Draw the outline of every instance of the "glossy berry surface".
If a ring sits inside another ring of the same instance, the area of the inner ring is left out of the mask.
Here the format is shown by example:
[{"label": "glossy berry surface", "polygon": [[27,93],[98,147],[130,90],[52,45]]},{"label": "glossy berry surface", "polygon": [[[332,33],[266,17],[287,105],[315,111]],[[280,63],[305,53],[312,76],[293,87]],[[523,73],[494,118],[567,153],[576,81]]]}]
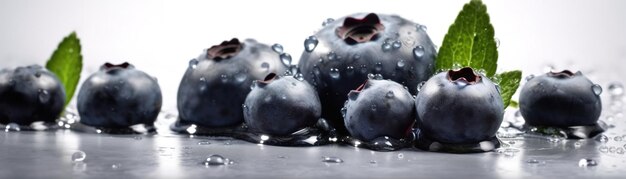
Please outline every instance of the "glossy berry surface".
[{"label": "glossy berry surface", "polygon": [[301,129],[314,125],[319,119],[321,115],[321,105],[313,87],[305,81],[299,80],[291,76],[278,76],[272,73],[266,77],[263,81],[257,81],[254,87],[247,97],[244,104],[244,116],[246,124],[254,131],[270,135],[283,136],[291,134]]},{"label": "glossy berry surface", "polygon": [[340,110],[347,99],[346,94],[351,90],[355,89],[367,79],[367,74],[380,74],[386,79],[390,79],[408,87],[410,94],[416,94],[417,84],[428,79],[432,74],[436,51],[423,26],[410,21],[396,15],[358,13],[347,16],[328,23],[314,35],[307,38],[304,42],[305,50],[302,54],[299,64],[302,73],[307,81],[316,87],[322,103],[323,111],[322,116],[341,133],[347,133]]},{"label": "glossy berry surface", "polygon": [[65,101],[65,93],[61,83],[57,77],[52,73],[37,65],[22,67],[18,67],[15,69],[4,69],[0,71],[0,123],[6,124],[9,123],[15,123],[21,125],[28,125],[35,121],[54,122],[59,116],[63,109]]},{"label": "glossy berry surface", "polygon": [[595,125],[601,113],[602,109],[601,100],[599,96],[601,92],[601,88],[593,83],[580,72],[574,73],[566,70],[561,72],[550,72],[546,74],[532,78],[522,87],[519,100],[520,104],[520,111],[527,124],[534,126],[552,126],[556,127],[583,126]]},{"label": "glossy berry surface", "polygon": [[400,84],[389,80],[375,79],[368,79],[368,81],[355,90],[350,91],[345,107],[341,110],[345,113],[344,120],[345,124],[351,136],[362,141],[370,141],[376,138],[385,136],[397,139],[402,139],[406,137],[415,122],[415,104],[413,96]]},{"label": "glossy berry surface", "polygon": [[494,137],[503,119],[504,108],[502,100],[496,85],[485,76],[477,74],[470,68],[466,67],[456,71],[452,70],[440,73],[432,77],[421,87],[416,99],[416,104],[418,123],[422,134],[438,142],[454,144],[475,143],[490,139]]},{"label": "glossy berry surface", "polygon": [[162,102],[162,96],[161,91],[156,79],[141,71],[136,69],[133,65],[126,63],[115,65],[107,63],[100,67],[100,70],[89,76],[79,89],[77,106],[80,117],[80,122],[87,125],[95,127],[114,128],[123,128],[138,124],[143,124],[152,126],[161,108]]},{"label": "glossy berry surface", "polygon": [[242,105],[247,95],[251,90],[251,85],[254,80],[261,80],[270,73],[282,74],[287,69],[285,64],[281,61],[281,56],[285,57],[284,53],[275,51],[269,46],[255,41],[251,39],[241,42],[237,38],[232,40],[223,42],[208,49],[197,58],[190,61],[189,66],[183,77],[178,90],[177,100],[180,122],[194,124],[206,127],[224,127],[237,125],[244,122]]}]

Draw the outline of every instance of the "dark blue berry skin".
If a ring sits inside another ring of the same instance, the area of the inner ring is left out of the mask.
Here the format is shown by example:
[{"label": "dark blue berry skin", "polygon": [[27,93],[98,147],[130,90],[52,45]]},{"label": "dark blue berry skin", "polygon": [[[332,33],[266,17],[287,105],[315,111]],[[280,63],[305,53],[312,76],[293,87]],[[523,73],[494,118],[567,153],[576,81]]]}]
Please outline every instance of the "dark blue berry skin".
[{"label": "dark blue berry skin", "polygon": [[148,126],[152,126],[160,111],[162,103],[162,96],[161,91],[156,79],[139,70],[135,69],[133,65],[126,63],[118,65],[114,65],[107,63],[101,66],[100,70],[89,76],[80,88],[77,99],[78,101],[77,106],[80,117],[80,122],[88,126],[107,128],[124,128],[138,124],[143,124]]},{"label": "dark blue berry skin", "polygon": [[[416,94],[416,88],[417,84],[428,79],[433,73],[433,67],[436,56],[436,51],[432,42],[426,32],[415,23],[395,15],[357,13],[336,20],[326,25],[314,35],[318,42],[314,49],[306,48],[307,44],[305,40],[305,50],[300,58],[299,65],[302,73],[307,81],[316,87],[322,103],[322,117],[328,120],[330,124],[336,128],[340,134],[347,134],[340,110],[347,99],[346,94],[357,87],[367,79],[367,74],[380,74],[386,79],[390,79],[408,87],[411,94]],[[413,53],[416,48],[418,53]]]},{"label": "dark blue berry skin", "polygon": [[291,76],[277,76],[274,74],[269,74],[264,81],[257,81],[254,88],[247,96],[244,105],[244,118],[246,123],[253,131],[275,136],[285,136],[307,127],[313,126],[319,119],[321,115],[321,104],[314,88],[305,81],[301,81]]},{"label": "dark blue berry skin", "polygon": [[602,111],[601,98],[592,89],[593,83],[580,72],[574,73],[566,70],[561,72],[550,72],[546,74],[532,78],[522,87],[519,100],[520,104],[520,111],[527,124],[534,126],[551,126],[555,127],[586,126],[595,125]]},{"label": "dark blue berry skin", "polygon": [[351,136],[362,141],[370,141],[376,138],[385,136],[400,139],[406,138],[415,122],[415,104],[413,96],[400,84],[389,80],[370,79],[356,90],[351,91],[348,96],[348,100],[344,109],[345,113],[344,122]]},{"label": "dark blue berry skin", "polygon": [[227,127],[237,125],[244,122],[242,105],[251,88],[253,80],[261,80],[270,73],[283,74],[287,68],[280,59],[280,54],[272,50],[270,46],[256,42],[255,40],[249,39],[243,42],[233,38],[231,41],[224,41],[222,44],[213,46],[207,50],[198,57],[190,62],[190,66],[185,73],[178,89],[177,103],[179,112],[180,122],[186,123],[190,123],[206,127]]},{"label": "dark blue berry skin", "polygon": [[493,138],[502,122],[504,110],[503,102],[496,85],[483,75],[478,75],[470,68],[466,67],[456,71],[451,70],[447,72],[443,72],[436,75],[429,79],[421,88],[416,98],[416,104],[418,124],[422,134],[438,142],[453,144],[463,144],[476,143]]},{"label": "dark blue berry skin", "polygon": [[36,121],[53,122],[57,119],[62,111],[65,103],[65,92],[59,79],[52,73],[37,65],[30,65],[32,66],[20,67],[13,70],[9,69],[4,69],[0,71],[0,123],[6,124],[9,123],[15,123],[21,125],[28,125]]}]

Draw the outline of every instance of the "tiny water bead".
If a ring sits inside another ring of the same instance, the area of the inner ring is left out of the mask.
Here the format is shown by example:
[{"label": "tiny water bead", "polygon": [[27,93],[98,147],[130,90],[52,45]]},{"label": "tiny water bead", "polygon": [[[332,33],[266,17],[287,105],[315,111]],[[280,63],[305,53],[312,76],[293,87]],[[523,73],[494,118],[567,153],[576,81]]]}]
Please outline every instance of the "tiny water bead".
[{"label": "tiny water bead", "polygon": [[529,81],[535,77],[532,73],[531,75],[526,76],[525,79],[527,81]]},{"label": "tiny water bead", "polygon": [[538,164],[539,162],[539,160],[534,159],[530,159],[526,161],[526,163],[533,164]]},{"label": "tiny water bead", "polygon": [[387,52],[387,51],[391,50],[392,46],[392,45],[385,41],[381,46],[381,48],[383,52]]},{"label": "tiny water bead", "polygon": [[345,162],[340,158],[336,157],[329,157],[325,156],[325,158],[324,156],[322,162],[327,163],[341,163]]},{"label": "tiny water bead", "polygon": [[593,85],[592,85],[591,89],[595,95],[600,95],[602,92],[602,87],[600,85],[596,84],[595,84]]},{"label": "tiny water bead", "polygon": [[[335,52],[332,51],[330,52],[326,55],[326,58],[330,61],[337,59],[337,56]],[[319,59],[322,60],[324,59]]]},{"label": "tiny water bead", "polygon": [[208,145],[212,144],[208,141],[201,141],[196,144],[200,145]]},{"label": "tiny water bead", "polygon": [[290,54],[286,53],[282,53],[280,56],[280,58],[283,64],[287,66],[290,66],[292,61],[292,58]]},{"label": "tiny water bead", "polygon": [[424,48],[423,46],[420,45],[416,46],[413,50],[413,54],[415,59],[421,59],[421,58],[424,54],[425,53]]},{"label": "tiny water bead", "polygon": [[395,96],[393,92],[394,91],[388,91],[386,95],[387,98],[393,98]]},{"label": "tiny water bead", "polygon": [[39,90],[38,91],[38,98],[41,103],[45,103],[49,101],[51,96],[50,95],[48,91],[46,90],[41,89]]},{"label": "tiny water bead", "polygon": [[314,51],[319,42],[317,38],[318,37],[313,36],[309,36],[304,42],[305,51],[310,52]]},{"label": "tiny water bead", "polygon": [[595,160],[586,158],[584,158],[579,160],[578,165],[580,167],[590,167],[597,166],[598,164]]},{"label": "tiny water bead", "polygon": [[74,162],[79,162],[84,161],[84,160],[86,157],[86,153],[82,151],[77,151],[72,154],[71,159]]},{"label": "tiny water bead", "polygon": [[235,73],[234,77],[236,81],[240,83],[246,80],[247,78],[247,76],[245,72],[241,72],[236,74]]},{"label": "tiny water bead", "polygon": [[226,165],[230,164],[230,160],[220,155],[214,154],[206,158],[206,160],[202,163],[206,166],[213,166],[222,165]]},{"label": "tiny water bead", "polygon": [[397,65],[398,68],[403,68],[405,65],[405,61],[403,60],[399,60],[396,65]]},{"label": "tiny water bead", "polygon": [[605,135],[600,135],[596,137],[595,140],[600,142],[605,143],[609,141],[610,139]]},{"label": "tiny water bead", "polygon": [[328,18],[322,22],[322,26],[325,26],[335,21],[333,18]]},{"label": "tiny water bead", "polygon": [[15,123],[10,123],[6,125],[5,128],[5,132],[17,132],[21,130],[20,125],[19,125]]},{"label": "tiny water bead", "polygon": [[402,44],[400,41],[397,40],[392,43],[392,47],[395,49],[397,49],[401,48]]},{"label": "tiny water bead", "polygon": [[283,46],[279,44],[273,44],[275,45],[271,45],[273,46],[271,47],[273,51],[275,51],[277,53],[282,54],[284,49],[283,50]]},{"label": "tiny water bead", "polygon": [[191,69],[195,69],[196,68],[198,63],[199,63],[197,59],[193,59],[189,61],[189,66]]},{"label": "tiny water bead", "polygon": [[422,30],[420,31],[427,31],[427,26],[421,24],[417,24],[416,26],[416,30],[418,31]]},{"label": "tiny water bead", "polygon": [[609,84],[608,89],[609,93],[613,96],[622,96],[624,92],[624,89],[622,84],[618,82],[613,82]]},{"label": "tiny water bead", "polygon": [[338,69],[336,68],[331,68],[329,74],[332,78],[337,79],[340,77],[340,73]]},{"label": "tiny water bead", "polygon": [[305,80],[304,79],[304,76],[300,73],[296,73],[293,77],[298,80],[301,81]]},{"label": "tiny water bead", "polygon": [[603,145],[604,146],[601,146],[597,149],[602,153],[606,153],[610,150],[609,149],[608,147]]},{"label": "tiny water bead", "polygon": [[397,153],[397,158],[399,159],[403,159],[404,158],[404,154],[403,153],[399,153],[398,155]]}]

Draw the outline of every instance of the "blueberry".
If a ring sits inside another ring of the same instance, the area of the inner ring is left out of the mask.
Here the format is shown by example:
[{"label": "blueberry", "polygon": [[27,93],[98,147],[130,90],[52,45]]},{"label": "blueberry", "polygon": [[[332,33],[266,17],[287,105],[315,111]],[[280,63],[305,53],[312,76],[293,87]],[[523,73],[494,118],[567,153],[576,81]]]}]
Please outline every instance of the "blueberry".
[{"label": "blueberry", "polygon": [[426,32],[417,24],[396,15],[371,14],[358,13],[329,22],[313,36],[306,39],[304,43],[305,47],[299,62],[299,66],[305,79],[316,87],[322,103],[322,117],[329,120],[330,124],[336,128],[341,135],[347,133],[340,110],[347,99],[346,94],[366,80],[369,73],[380,74],[386,79],[390,79],[408,87],[411,94],[416,94],[416,88],[417,84],[428,79],[432,74],[436,51],[432,42]]},{"label": "blueberry", "polygon": [[520,104],[520,111],[527,124],[534,126],[552,126],[556,127],[583,126],[595,125],[601,113],[602,109],[601,100],[599,96],[600,92],[599,86],[595,86],[592,82],[579,72],[576,73],[567,70],[560,72],[550,72],[543,75],[532,78],[522,87],[519,100]]},{"label": "blueberry", "polygon": [[483,141],[491,139],[494,137],[503,119],[503,113],[504,109],[503,102],[496,85],[485,76],[476,74],[471,68],[467,67],[456,71],[452,70],[440,73],[429,79],[421,88],[416,99],[416,104],[418,123],[422,134],[436,141],[444,143],[455,144],[477,143]]},{"label": "blueberry", "polygon": [[348,94],[348,100],[344,109],[341,110],[345,112],[344,121],[348,131],[355,138],[364,141],[370,141],[378,137],[387,136],[396,139],[402,139],[406,137],[415,121],[415,106],[413,97],[401,84],[389,80],[375,79],[370,79],[362,85]]},{"label": "blueberry", "polygon": [[185,123],[190,123],[206,127],[225,127],[240,124],[244,122],[242,107],[247,94],[250,92],[253,80],[260,80],[271,73],[282,74],[286,69],[286,65],[282,63],[280,56],[285,53],[279,54],[267,45],[256,42],[255,40],[249,39],[242,43],[235,38],[229,41],[225,41],[208,49],[197,58],[190,61],[190,65],[183,77],[178,90],[178,106],[180,122]]},{"label": "blueberry", "polygon": [[256,87],[248,94],[244,104],[244,118],[247,125],[253,130],[262,133],[271,135],[282,136],[288,135],[306,127],[312,126],[319,120],[321,113],[321,105],[318,96],[313,87],[304,81],[301,81],[291,76],[284,76],[280,77],[273,73],[271,73],[262,81],[255,82]]},{"label": "blueberry", "polygon": [[62,111],[65,103],[65,93],[61,83],[57,77],[52,73],[37,65],[30,65],[32,66],[20,67],[13,70],[9,69],[4,69],[0,71],[0,123],[6,124],[9,123],[15,123],[21,125],[28,125],[35,121],[54,122]]},{"label": "blueberry", "polygon": [[148,126],[152,126],[158,115],[162,104],[162,98],[161,91],[156,79],[141,71],[136,69],[133,65],[126,63],[115,65],[106,62],[98,71],[88,77],[79,90],[77,107],[80,117],[80,122],[87,125],[95,127],[112,128],[125,128],[137,124],[144,124]]}]

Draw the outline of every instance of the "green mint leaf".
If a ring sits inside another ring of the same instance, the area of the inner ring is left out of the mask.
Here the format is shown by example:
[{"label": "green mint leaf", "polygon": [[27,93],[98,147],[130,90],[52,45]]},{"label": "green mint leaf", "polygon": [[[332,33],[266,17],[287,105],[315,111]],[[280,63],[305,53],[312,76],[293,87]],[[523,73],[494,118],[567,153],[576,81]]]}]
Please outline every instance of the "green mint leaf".
[{"label": "green mint leaf", "polygon": [[486,6],[479,0],[472,0],[467,4],[465,4],[462,10],[457,17],[454,23],[450,26],[447,34],[445,35],[443,43],[439,51],[436,63],[436,70],[441,71],[455,68],[468,66],[478,70],[483,70],[486,76],[491,77],[495,74],[497,67],[497,61],[498,55],[496,43],[494,37],[494,29],[490,22]]},{"label": "green mint leaf", "polygon": [[53,53],[50,59],[47,61],[46,66],[47,69],[55,74],[60,80],[64,87],[66,95],[65,105],[68,105],[73,96],[79,80],[83,64],[82,63],[81,47],[80,42],[75,32],[72,32],[71,34],[64,38],[57,48]]},{"label": "green mint leaf", "polygon": [[519,107],[519,103],[518,102],[514,100],[510,100],[509,107],[518,108]]},{"label": "green mint leaf", "polygon": [[518,70],[514,70],[516,71],[510,71],[502,73],[495,75],[494,82],[496,82],[500,87],[500,93],[504,103],[505,108],[510,105],[511,98],[518,88],[520,83],[522,73]]}]

